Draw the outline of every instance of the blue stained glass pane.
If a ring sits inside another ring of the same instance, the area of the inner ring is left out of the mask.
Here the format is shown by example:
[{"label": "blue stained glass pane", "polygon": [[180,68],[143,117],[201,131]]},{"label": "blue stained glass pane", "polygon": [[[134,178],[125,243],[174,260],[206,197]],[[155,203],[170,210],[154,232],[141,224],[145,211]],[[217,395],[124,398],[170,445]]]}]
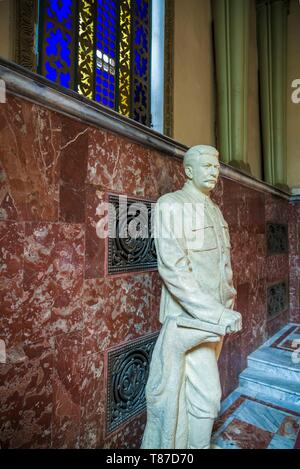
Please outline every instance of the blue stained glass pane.
[{"label": "blue stained glass pane", "polygon": [[42,47],[40,54],[41,71],[47,78],[59,84],[64,87],[70,87],[74,73],[74,56],[71,61],[72,49],[72,44],[74,44],[74,34],[76,29],[74,20],[75,4],[74,0],[45,0],[44,19],[44,29],[42,32]]},{"label": "blue stained glass pane", "polygon": [[56,17],[59,23],[70,20],[70,18],[72,7],[72,0],[66,0],[62,1],[58,0],[51,0],[51,6],[54,17]]},{"label": "blue stained glass pane", "polygon": [[[96,65],[95,76],[96,85],[95,90],[95,99],[105,105],[112,105],[107,99],[109,86],[113,86],[110,90],[112,96],[113,108],[115,107],[115,93],[114,66],[111,62],[111,59],[115,60],[116,55],[117,27],[118,29],[117,18],[117,12],[118,0],[98,0],[97,5],[96,39],[97,49],[96,53],[98,60]],[[103,54],[107,55],[108,61],[103,59]]]},{"label": "blue stained glass pane", "polygon": [[46,78],[47,78],[53,81],[57,81],[56,80],[57,73],[55,68],[51,67],[50,63],[48,62],[45,63],[46,73]]},{"label": "blue stained glass pane", "polygon": [[139,17],[143,20],[144,20],[147,18],[148,12],[148,3],[143,0],[136,0],[137,8],[137,9],[139,13]]},{"label": "blue stained glass pane", "polygon": [[46,26],[47,30],[52,29],[54,25],[54,23],[50,21],[49,20],[46,24]]},{"label": "blue stained glass pane", "polygon": [[63,66],[61,62],[59,61],[61,60],[57,60],[56,59],[55,64],[58,69],[61,68],[63,68]]},{"label": "blue stained glass pane", "polygon": [[67,87],[71,86],[70,85],[70,80],[71,78],[70,73],[61,73],[60,77],[62,86]]},{"label": "blue stained glass pane", "polygon": [[135,13],[133,29],[134,29],[133,42],[133,93],[134,113],[133,118],[146,125],[149,123],[149,113],[150,103],[148,102],[149,86],[149,80],[150,76],[149,72],[150,36],[150,25],[149,10],[150,0],[136,0],[135,3],[134,13]]}]

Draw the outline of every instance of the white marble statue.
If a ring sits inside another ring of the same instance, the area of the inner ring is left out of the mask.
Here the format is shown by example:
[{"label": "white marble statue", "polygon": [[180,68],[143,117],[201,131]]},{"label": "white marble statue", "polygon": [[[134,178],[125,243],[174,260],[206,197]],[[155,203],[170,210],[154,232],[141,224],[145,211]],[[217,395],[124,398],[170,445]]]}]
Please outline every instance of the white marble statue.
[{"label": "white marble statue", "polygon": [[146,389],[147,411],[147,421],[141,448],[182,449],[188,448],[192,449],[209,448],[213,423],[219,412],[221,395],[221,391],[217,361],[225,333],[234,333],[241,330],[241,315],[233,310],[236,292],[233,286],[230,256],[230,241],[227,223],[218,207],[209,197],[217,182],[220,168],[217,150],[210,146],[198,145],[189,149],[184,156],[184,168],[187,180],[182,189],[162,196],[156,204],[154,230],[159,272],[163,282],[160,310],[160,320],[163,325],[153,352]]}]

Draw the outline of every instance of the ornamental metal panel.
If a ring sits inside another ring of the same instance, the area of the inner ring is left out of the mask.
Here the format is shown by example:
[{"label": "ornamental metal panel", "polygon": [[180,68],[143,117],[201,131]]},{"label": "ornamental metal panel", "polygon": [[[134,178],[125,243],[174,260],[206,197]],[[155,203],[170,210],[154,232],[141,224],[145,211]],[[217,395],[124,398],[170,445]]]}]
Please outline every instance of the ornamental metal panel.
[{"label": "ornamental metal panel", "polygon": [[157,259],[152,228],[153,209],[155,204],[149,201],[135,199],[110,194],[109,197],[109,228],[108,251],[108,273],[115,273],[145,270],[152,270],[157,268]]},{"label": "ornamental metal panel", "polygon": [[267,237],[267,251],[268,255],[286,253],[288,252],[288,228],[287,224],[271,223],[267,223],[266,235]]},{"label": "ornamental metal panel", "polygon": [[270,319],[277,315],[286,310],[288,306],[287,295],[288,290],[287,286],[288,284],[286,280],[268,286],[267,291],[267,314],[269,319]]},{"label": "ornamental metal panel", "polygon": [[107,403],[106,426],[106,432],[109,433],[113,431],[127,420],[140,413],[146,408],[145,388],[149,373],[149,369],[152,353],[158,334],[159,333],[152,333],[142,338],[108,351],[107,352]]}]

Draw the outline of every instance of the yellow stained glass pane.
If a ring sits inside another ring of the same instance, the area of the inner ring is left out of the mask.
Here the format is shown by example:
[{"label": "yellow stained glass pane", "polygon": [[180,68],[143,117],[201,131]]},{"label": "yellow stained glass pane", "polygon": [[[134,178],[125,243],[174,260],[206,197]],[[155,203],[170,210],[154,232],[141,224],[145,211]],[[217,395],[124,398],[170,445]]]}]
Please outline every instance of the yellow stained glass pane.
[{"label": "yellow stained glass pane", "polygon": [[95,0],[79,0],[79,29],[78,52],[78,92],[83,95],[93,100],[94,78],[94,28],[95,30],[94,21],[94,14]]},{"label": "yellow stained glass pane", "polygon": [[119,55],[119,112],[124,115],[129,117],[130,113],[130,60],[131,24],[131,0],[120,0],[120,32]]}]

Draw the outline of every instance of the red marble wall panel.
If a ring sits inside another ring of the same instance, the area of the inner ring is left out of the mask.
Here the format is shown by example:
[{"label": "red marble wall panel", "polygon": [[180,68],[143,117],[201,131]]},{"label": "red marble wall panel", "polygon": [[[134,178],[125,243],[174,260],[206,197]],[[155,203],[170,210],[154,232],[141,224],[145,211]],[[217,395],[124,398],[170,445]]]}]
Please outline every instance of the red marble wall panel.
[{"label": "red marble wall panel", "polygon": [[7,355],[7,364],[0,364],[0,400],[1,404],[0,429],[0,436],[1,448],[49,448],[51,444],[51,425],[53,413],[53,390],[52,386],[53,350],[43,340],[32,344],[22,346]]},{"label": "red marble wall panel", "polygon": [[266,221],[272,221],[278,223],[288,223],[289,215],[289,205],[288,201],[277,196],[272,194],[266,194],[265,199],[265,217]]},{"label": "red marble wall panel", "polygon": [[81,410],[80,431],[80,448],[103,448],[105,422],[105,388],[104,365],[104,358],[102,352],[89,355],[84,354],[81,363],[81,384],[80,388],[81,400],[80,406]]},{"label": "red marble wall panel", "polygon": [[134,195],[149,196],[144,181],[149,181],[147,186],[150,186],[151,175],[150,174],[149,154],[150,150],[141,145],[111,133],[97,129],[90,129],[89,135],[88,156],[87,182],[105,189]]},{"label": "red marble wall panel", "polygon": [[289,256],[286,254],[275,254],[266,256],[266,261],[265,259],[266,265],[267,279],[269,284],[275,283],[283,279],[288,279],[289,275]]},{"label": "red marble wall panel", "polygon": [[142,335],[158,329],[157,319],[153,320],[151,309],[152,291],[152,275],[148,273],[137,273],[130,275],[86,280],[84,294],[84,319],[83,338],[84,354],[95,353],[104,350],[109,347],[137,338]]},{"label": "red marble wall panel", "polygon": [[106,436],[103,443],[102,448],[109,448],[136,449],[140,448],[142,437],[146,422],[146,413],[144,412],[127,423],[111,435]]},{"label": "red marble wall panel", "polygon": [[300,321],[300,253],[299,249],[300,243],[300,203],[290,204],[289,211],[289,247],[290,251],[289,260],[290,282],[290,317],[291,321],[299,323]]},{"label": "red marble wall panel", "polygon": [[32,341],[50,337],[57,334],[81,328],[82,324],[82,299],[84,256],[84,231],[82,225],[57,223],[27,223],[25,230],[24,277],[23,336],[25,341]]},{"label": "red marble wall panel", "polygon": [[[8,96],[8,102],[0,107],[0,123],[1,135],[0,150],[2,169],[0,181],[0,229],[2,314],[0,320],[0,339],[4,340],[7,348],[7,363],[0,363],[0,398],[1,402],[0,447],[107,448],[134,448],[139,446],[145,422],[144,412],[110,434],[105,433],[106,380],[104,362],[106,348],[127,342],[159,329],[159,310],[161,282],[157,271],[137,272],[108,276],[106,270],[107,245],[97,232],[97,228],[105,216],[100,206],[110,192],[155,200],[162,194],[180,188],[185,179],[181,161],[120,136],[58,114],[16,97]],[[245,367],[247,355],[288,320],[288,311],[267,324],[266,313],[266,286],[273,281],[290,278],[291,318],[300,321],[298,297],[299,258],[296,223],[300,221],[300,206],[288,206],[286,201],[222,177],[213,195],[230,227],[234,281],[238,293],[236,307],[243,314],[243,332],[225,338],[219,364],[224,396],[237,386],[239,372]],[[290,255],[266,256],[265,221],[289,222]]]},{"label": "red marble wall panel", "polygon": [[226,336],[223,343],[221,354],[218,361],[219,367],[220,378],[222,387],[222,392],[223,398],[225,397],[233,390],[238,386],[238,374],[243,370],[242,361],[243,356],[242,345],[242,338],[240,333]]},{"label": "red marble wall panel", "polygon": [[24,250],[24,223],[9,221],[6,222],[0,222],[0,240],[1,264],[0,289],[1,311],[1,316],[0,339],[5,340],[7,348],[11,348],[22,341],[22,314],[23,292],[23,266],[24,258],[23,254]]},{"label": "red marble wall panel", "polygon": [[106,202],[106,193],[96,186],[88,186],[86,190],[86,209],[85,213],[86,219],[85,231],[86,235],[85,258],[85,278],[100,278],[104,276],[105,270],[105,241],[99,234],[97,227],[99,225],[106,229],[108,228],[106,224],[107,212],[102,204]]},{"label": "red marble wall panel", "polygon": [[1,133],[0,148],[0,157],[7,182],[6,188],[7,192],[1,195],[2,216],[6,219],[15,215],[18,220],[32,220],[57,221],[59,206],[59,178],[61,131],[61,116],[44,108],[8,94],[6,103],[0,105],[0,129]]},{"label": "red marble wall panel", "polygon": [[58,335],[55,340],[55,347],[53,369],[53,409],[52,432],[52,448],[78,448],[80,441],[81,400],[81,395],[80,391],[81,383],[82,340],[82,333],[79,331]]},{"label": "red marble wall panel", "polygon": [[60,220],[72,223],[85,223],[85,186],[87,174],[88,135],[88,127],[82,123],[77,122],[68,118],[64,118],[62,123],[61,140],[61,158],[60,181]]}]

